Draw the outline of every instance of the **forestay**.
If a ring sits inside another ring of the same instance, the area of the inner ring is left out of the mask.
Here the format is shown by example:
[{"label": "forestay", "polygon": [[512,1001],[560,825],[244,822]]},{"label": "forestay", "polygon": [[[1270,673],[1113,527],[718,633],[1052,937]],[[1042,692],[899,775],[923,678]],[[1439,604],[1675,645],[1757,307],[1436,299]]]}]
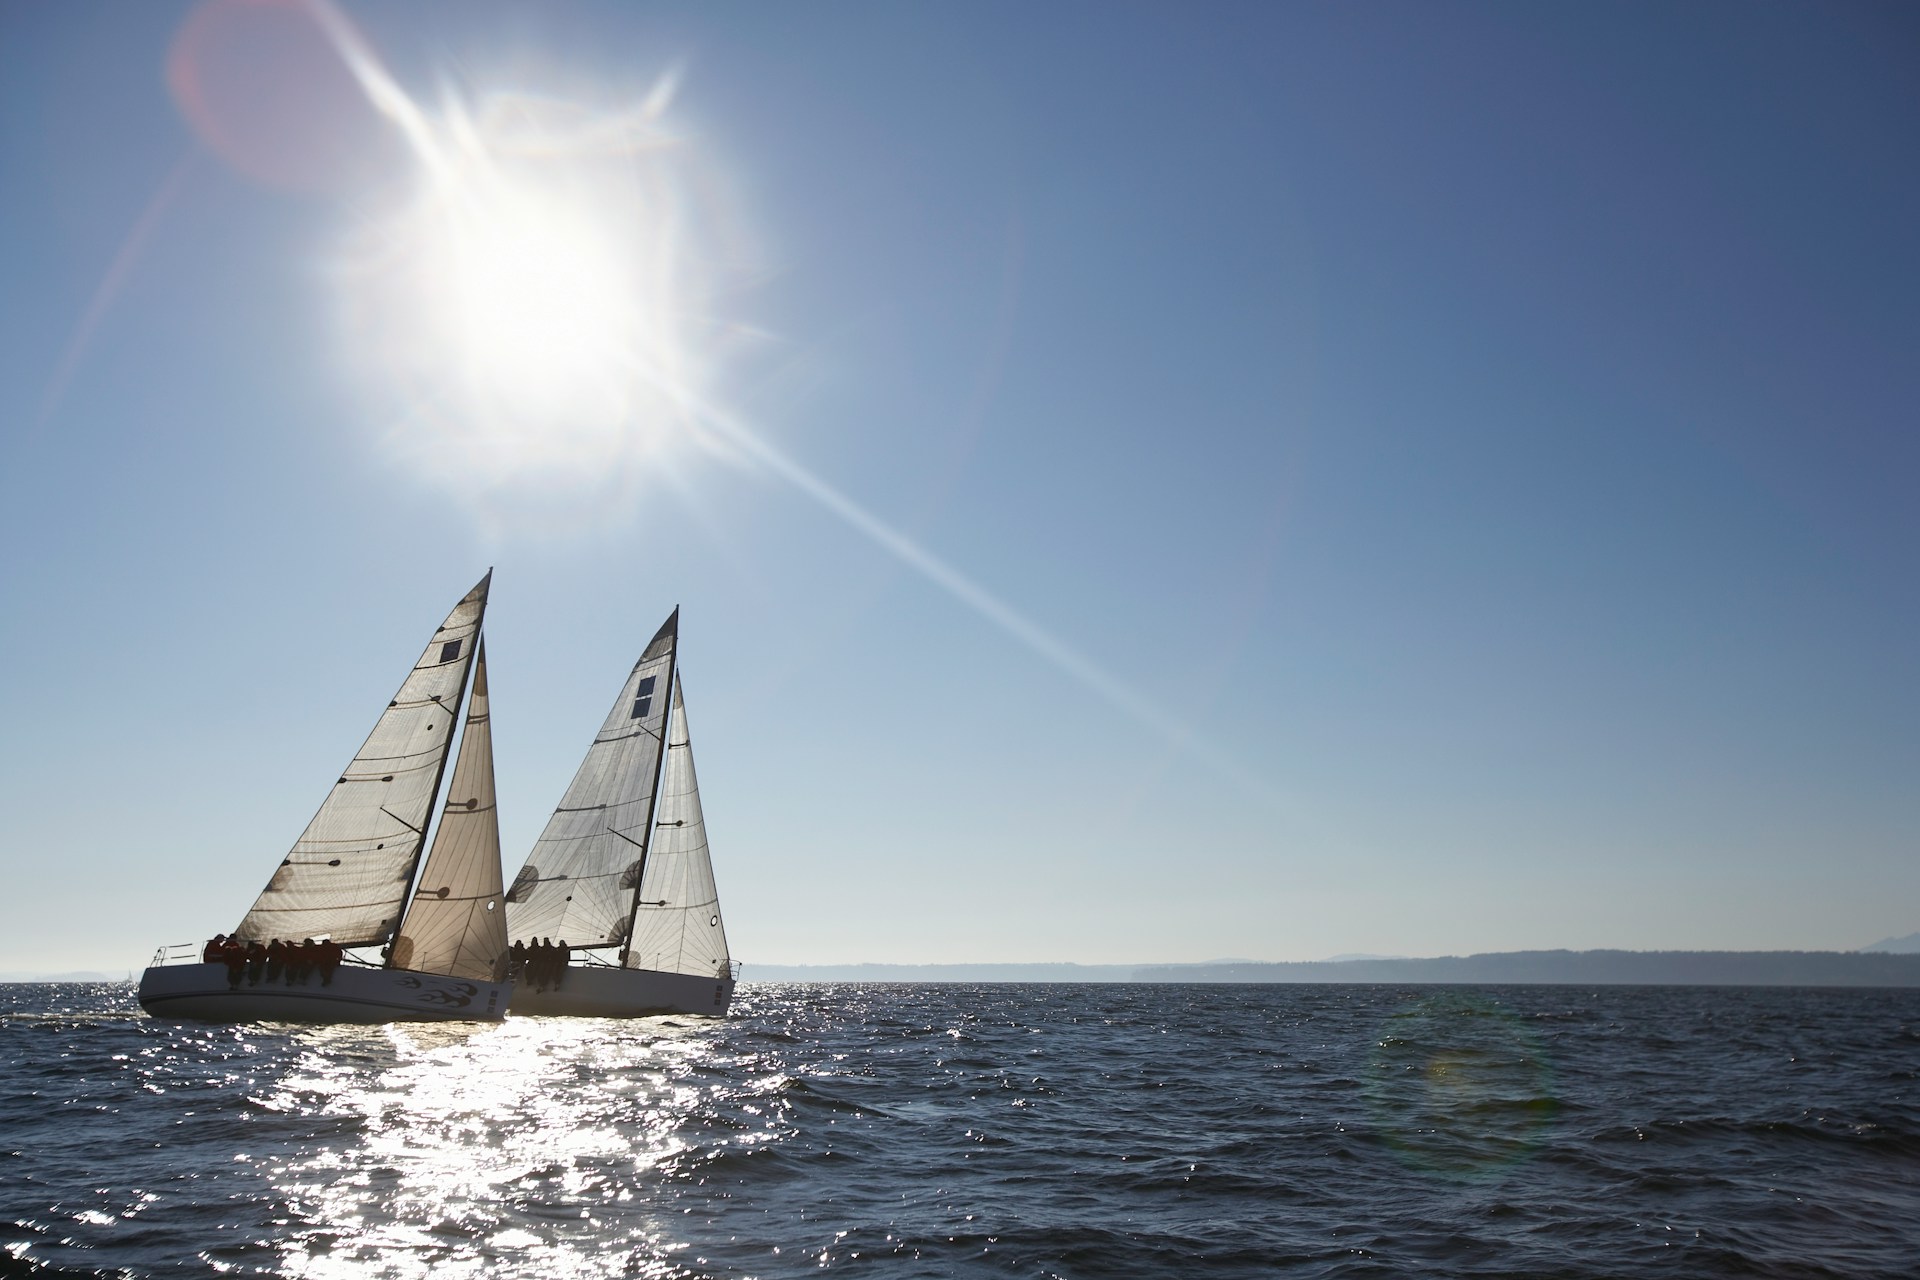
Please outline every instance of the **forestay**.
[{"label": "forestay", "polygon": [[626,967],[701,975],[728,975],[730,963],[699,796],[680,678],[674,675],[666,755],[662,769],[653,839],[647,852],[629,953]]},{"label": "forestay", "polygon": [[449,614],[310,823],[234,933],[241,941],[330,937],[343,946],[384,945],[393,937],[424,841],[428,817],[439,786],[486,605],[490,572]]},{"label": "forestay", "polygon": [[504,981],[507,965],[507,934],[503,896],[484,640],[478,646],[466,721],[433,840],[410,905],[393,945],[391,963],[396,967],[483,981]]},{"label": "forestay", "polygon": [[619,948],[626,944],[653,805],[677,639],[677,608],[643,651],[569,787],[509,891],[511,937],[517,941],[566,941],[574,948]]}]

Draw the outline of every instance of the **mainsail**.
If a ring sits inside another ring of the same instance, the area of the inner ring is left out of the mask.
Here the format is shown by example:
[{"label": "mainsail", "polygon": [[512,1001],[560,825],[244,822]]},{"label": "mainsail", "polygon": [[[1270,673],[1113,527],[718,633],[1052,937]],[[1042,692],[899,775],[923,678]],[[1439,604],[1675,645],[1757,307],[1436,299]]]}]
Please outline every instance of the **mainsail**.
[{"label": "mainsail", "polygon": [[730,962],[701,808],[680,679],[676,671],[672,687],[672,702],[653,838],[649,846],[639,892],[626,967],[690,974],[728,976]]},{"label": "mainsail", "polygon": [[396,967],[483,981],[501,981],[507,974],[507,933],[503,900],[484,640],[478,644],[472,687],[460,745],[433,840],[407,913],[392,946],[391,963]]},{"label": "mainsail", "polygon": [[677,608],[644,649],[571,783],[509,891],[511,936],[517,941],[567,941],[573,948],[623,948],[628,940],[651,821],[677,641]]},{"label": "mainsail", "polygon": [[485,609],[490,571],[447,617],[308,826],[232,936],[242,941],[328,937],[343,946],[384,945],[393,937],[425,839],[425,830],[445,765]]}]

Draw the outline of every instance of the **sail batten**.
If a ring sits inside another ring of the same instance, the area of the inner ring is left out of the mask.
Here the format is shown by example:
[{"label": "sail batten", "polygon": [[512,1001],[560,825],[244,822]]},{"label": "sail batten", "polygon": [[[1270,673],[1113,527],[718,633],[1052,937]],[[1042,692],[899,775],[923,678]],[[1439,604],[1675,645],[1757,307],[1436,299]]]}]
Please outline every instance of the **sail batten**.
[{"label": "sail batten", "polygon": [[330,937],[344,945],[386,943],[398,925],[444,769],[486,604],[490,573],[459,602],[432,638],[354,758],[338,774],[323,803],[233,934],[241,941]]}]

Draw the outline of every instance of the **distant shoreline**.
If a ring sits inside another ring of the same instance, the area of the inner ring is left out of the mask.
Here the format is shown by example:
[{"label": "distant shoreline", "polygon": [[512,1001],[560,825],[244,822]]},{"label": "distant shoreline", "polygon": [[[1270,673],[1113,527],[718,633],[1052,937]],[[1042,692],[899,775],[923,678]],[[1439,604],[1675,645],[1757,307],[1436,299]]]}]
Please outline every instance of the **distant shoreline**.
[{"label": "distant shoreline", "polygon": [[1920,987],[1920,955],[1875,952],[1717,951],[1558,951],[1510,952],[1427,958],[1379,958],[1302,962],[1229,961],[1191,964],[1087,965],[1068,963],[961,964],[743,965],[741,982],[1212,983],[1696,985]]}]

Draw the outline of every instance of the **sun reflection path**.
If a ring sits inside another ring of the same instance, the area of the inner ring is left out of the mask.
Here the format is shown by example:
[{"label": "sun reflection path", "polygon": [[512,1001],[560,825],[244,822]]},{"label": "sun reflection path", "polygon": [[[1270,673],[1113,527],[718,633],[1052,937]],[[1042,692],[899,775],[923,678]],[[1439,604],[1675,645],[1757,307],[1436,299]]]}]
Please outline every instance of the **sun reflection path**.
[{"label": "sun reflection path", "polygon": [[[261,1106],[352,1121],[331,1140],[265,1171],[285,1199],[289,1221],[281,1252],[289,1273],[309,1277],[490,1275],[505,1263],[524,1274],[558,1277],[682,1274],[671,1196],[655,1192],[679,1158],[696,1156],[686,1135],[744,1086],[727,1071],[713,1069],[724,1026],[611,1025],[585,1020],[518,1019],[487,1029],[389,1026],[384,1065],[370,1067],[365,1030],[313,1030],[301,1062]],[[777,1135],[756,1131],[736,1136],[749,1144]]]}]

